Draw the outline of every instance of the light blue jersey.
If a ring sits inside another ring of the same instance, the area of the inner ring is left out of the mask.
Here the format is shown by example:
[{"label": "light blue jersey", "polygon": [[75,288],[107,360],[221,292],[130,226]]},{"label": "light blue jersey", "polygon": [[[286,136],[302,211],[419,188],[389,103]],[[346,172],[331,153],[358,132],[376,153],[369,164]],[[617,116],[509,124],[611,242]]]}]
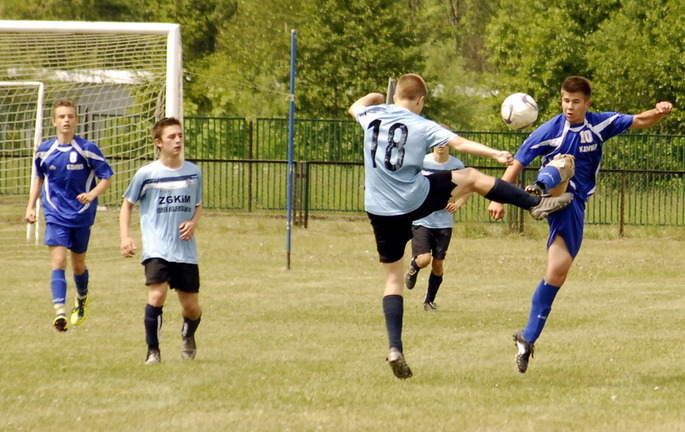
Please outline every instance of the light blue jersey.
[{"label": "light blue jersey", "polygon": [[143,236],[143,261],[150,258],[159,258],[176,263],[198,264],[198,257],[196,243],[194,236],[189,241],[181,240],[179,227],[181,223],[192,219],[198,205],[202,204],[202,175],[200,170],[195,164],[185,161],[179,169],[168,168],[158,160],[139,168],[124,195],[125,199],[132,203],[140,202],[141,229]]},{"label": "light blue jersey", "polygon": [[354,114],[364,131],[365,195],[365,210],[369,213],[381,216],[390,216],[406,214],[420,207],[429,193],[429,182],[421,173],[424,157],[429,149],[437,145],[444,145],[456,135],[452,132],[436,123],[406,109],[386,104],[358,108]]},{"label": "light blue jersey", "polygon": [[113,172],[105,157],[95,144],[76,135],[70,144],[60,145],[56,138],[51,139],[42,143],[35,154],[34,163],[37,176],[43,179],[42,204],[46,223],[53,223],[72,228],[90,227],[94,223],[98,201],[97,199],[87,204],[80,203],[77,199],[78,195],[91,191],[96,185],[96,178],[105,179],[112,177]]},{"label": "light blue jersey", "polygon": [[[423,226],[430,229],[453,228],[453,214],[444,209],[432,213],[425,217],[412,222],[414,226]],[[435,172],[442,171],[449,171],[463,169],[465,168],[463,162],[454,156],[450,156],[446,162],[442,163],[435,162],[434,153],[430,153],[425,156],[423,174],[426,175],[430,175]]]},{"label": "light blue jersey", "polygon": [[563,114],[559,114],[536,129],[524,142],[514,157],[524,166],[528,166],[536,157],[541,156],[543,168],[557,154],[570,154],[575,156],[575,176],[570,180],[568,190],[574,193],[575,197],[586,201],[595,192],[597,175],[600,167],[604,142],[610,138],[622,133],[629,129],[633,121],[633,116],[614,112],[606,112],[596,113],[588,111],[584,123],[571,126]]}]

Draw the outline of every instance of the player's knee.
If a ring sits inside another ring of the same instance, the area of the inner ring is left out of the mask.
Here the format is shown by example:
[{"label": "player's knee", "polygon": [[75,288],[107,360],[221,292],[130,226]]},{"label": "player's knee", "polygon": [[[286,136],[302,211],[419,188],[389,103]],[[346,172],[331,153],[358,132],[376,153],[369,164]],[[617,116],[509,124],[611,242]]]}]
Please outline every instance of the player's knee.
[{"label": "player's knee", "polygon": [[426,254],[421,254],[416,256],[415,258],[415,262],[416,264],[419,268],[423,268],[427,267],[431,260],[431,256],[430,253],[424,253]]}]

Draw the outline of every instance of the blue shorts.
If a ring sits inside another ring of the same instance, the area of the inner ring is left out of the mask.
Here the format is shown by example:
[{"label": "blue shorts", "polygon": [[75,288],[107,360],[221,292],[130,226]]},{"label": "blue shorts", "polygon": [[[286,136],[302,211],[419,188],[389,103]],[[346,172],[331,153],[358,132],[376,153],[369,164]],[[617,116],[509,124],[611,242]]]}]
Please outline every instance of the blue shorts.
[{"label": "blue shorts", "polygon": [[564,240],[571,256],[575,258],[578,253],[582,243],[584,230],[585,206],[585,201],[575,196],[573,200],[566,208],[550,214],[547,218],[548,223],[550,227],[550,233],[547,244],[547,248],[549,248],[557,235],[561,236]]},{"label": "blue shorts", "polygon": [[46,223],[45,236],[44,244],[48,246],[63,246],[75,253],[82,254],[87,251],[91,232],[91,227],[67,227],[62,225],[51,223]]}]

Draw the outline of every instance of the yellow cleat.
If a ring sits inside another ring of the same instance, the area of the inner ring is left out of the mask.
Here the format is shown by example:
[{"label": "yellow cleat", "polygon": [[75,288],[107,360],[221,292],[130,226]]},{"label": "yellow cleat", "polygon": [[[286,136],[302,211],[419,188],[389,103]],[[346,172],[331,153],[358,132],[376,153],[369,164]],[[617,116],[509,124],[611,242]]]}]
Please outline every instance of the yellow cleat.
[{"label": "yellow cleat", "polygon": [[75,298],[74,307],[71,312],[71,324],[77,326],[83,323],[87,317],[88,307],[88,295],[82,299]]}]

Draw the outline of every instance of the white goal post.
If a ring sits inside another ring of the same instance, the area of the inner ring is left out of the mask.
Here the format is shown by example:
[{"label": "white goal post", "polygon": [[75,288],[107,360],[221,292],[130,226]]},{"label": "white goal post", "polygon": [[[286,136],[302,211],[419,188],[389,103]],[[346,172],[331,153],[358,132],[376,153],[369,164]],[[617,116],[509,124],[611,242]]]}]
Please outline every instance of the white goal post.
[{"label": "white goal post", "polygon": [[[21,256],[23,246],[17,244],[16,232],[20,233],[30,186],[33,155],[36,144],[54,136],[50,110],[58,99],[71,99],[78,107],[77,134],[96,143],[108,158],[115,172],[113,185],[99,200],[101,206],[113,207],[121,205],[121,197],[132,175],[142,164],[155,158],[150,132],[152,125],[162,117],[183,117],[183,94],[181,32],[179,24],[54,21],[16,21],[0,20],[0,222],[9,221],[0,227],[0,256]],[[42,97],[30,120],[26,112],[28,96],[17,93],[27,83],[38,83],[42,88]],[[27,126],[22,131],[10,124],[17,118],[18,112]],[[35,130],[34,139],[28,140],[28,129]],[[11,135],[17,139],[12,141],[3,138]]]}]

